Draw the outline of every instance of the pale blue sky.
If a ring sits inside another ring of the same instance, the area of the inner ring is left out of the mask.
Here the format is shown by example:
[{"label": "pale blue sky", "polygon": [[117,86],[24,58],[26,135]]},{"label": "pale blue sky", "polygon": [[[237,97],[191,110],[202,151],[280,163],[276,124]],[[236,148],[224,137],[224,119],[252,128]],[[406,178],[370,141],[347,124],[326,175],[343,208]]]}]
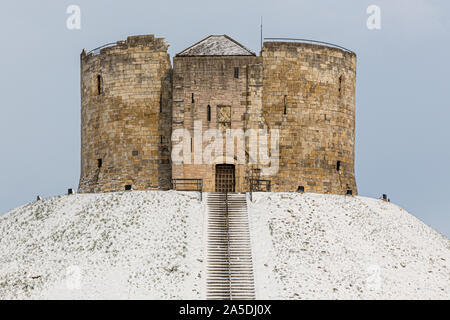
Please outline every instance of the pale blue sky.
[{"label": "pale blue sky", "polygon": [[[211,1],[42,1],[3,1],[0,15],[1,53],[0,182],[0,213],[34,200],[37,194],[46,197],[65,193],[69,187],[77,188],[80,168],[80,131],[79,54],[83,48],[91,49],[103,44],[125,39],[128,35],[151,34],[166,38],[171,45],[169,49],[171,56],[210,34],[227,34],[255,52],[259,52],[259,17],[264,15],[264,36],[306,38],[332,42],[351,49],[358,54],[356,117],[356,174],[360,195],[376,197],[385,192],[394,201],[434,228],[450,238],[450,126],[450,60],[450,2],[445,0],[323,1]],[[66,29],[66,7],[75,3],[81,7],[81,30]],[[381,8],[381,30],[371,31],[366,28],[366,9],[373,3]]]}]

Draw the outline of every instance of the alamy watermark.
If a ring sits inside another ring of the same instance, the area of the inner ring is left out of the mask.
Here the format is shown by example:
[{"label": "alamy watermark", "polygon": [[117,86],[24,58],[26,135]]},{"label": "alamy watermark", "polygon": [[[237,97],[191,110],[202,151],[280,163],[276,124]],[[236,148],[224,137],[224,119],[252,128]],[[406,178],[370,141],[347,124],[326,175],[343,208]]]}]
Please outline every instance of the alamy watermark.
[{"label": "alamy watermark", "polygon": [[261,170],[262,176],[268,176],[276,174],[279,168],[279,129],[273,129],[269,131],[265,129],[250,129],[245,131],[242,129],[231,129],[221,130],[212,128],[203,132],[202,125],[202,121],[198,120],[194,122],[193,136],[190,131],[184,128],[175,129],[172,134],[172,162],[175,164],[209,164],[224,163],[257,165]]},{"label": "alamy watermark", "polygon": [[373,291],[377,291],[381,289],[381,280],[382,282],[381,275],[381,270],[379,266],[377,265],[371,265],[367,267],[368,278],[367,276],[366,281],[366,286],[368,290]]},{"label": "alamy watermark", "polygon": [[69,266],[66,270],[66,285],[67,289],[72,290],[77,290],[81,289],[81,285],[82,277],[81,269],[79,266],[73,265],[74,266]]},{"label": "alamy watermark", "polygon": [[367,8],[366,12],[369,16],[366,23],[368,29],[371,30],[380,30],[381,28],[381,10],[379,6],[375,5],[371,5]]},{"label": "alamy watermark", "polygon": [[81,10],[79,6],[77,5],[69,5],[66,10],[66,13],[70,15],[69,16],[66,21],[66,25],[67,29],[72,30],[77,30],[81,29]]}]

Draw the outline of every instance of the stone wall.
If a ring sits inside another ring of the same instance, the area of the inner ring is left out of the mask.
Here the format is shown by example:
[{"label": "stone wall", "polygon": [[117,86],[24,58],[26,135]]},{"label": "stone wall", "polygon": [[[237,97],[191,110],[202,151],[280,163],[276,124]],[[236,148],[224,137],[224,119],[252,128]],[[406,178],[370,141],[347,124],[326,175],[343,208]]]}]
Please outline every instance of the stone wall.
[{"label": "stone wall", "polygon": [[149,35],[128,37],[126,41],[119,41],[116,45],[104,48],[98,54],[81,52],[81,173],[79,192],[98,192],[124,190],[125,185],[131,185],[133,189],[169,188],[171,175],[170,154],[171,112],[171,70],[170,59],[167,53],[168,44],[163,39]]},{"label": "stone wall", "polygon": [[272,182],[272,191],[295,192],[299,186],[304,186],[306,192],[345,194],[347,189],[352,189],[355,195],[357,192],[354,171],[356,55],[339,49],[311,44],[280,42],[265,42],[262,50],[263,70],[262,102],[264,122],[270,129],[279,129],[280,135],[280,160],[278,174],[268,177]]},{"label": "stone wall", "polygon": [[[354,170],[356,57],[354,53],[331,47],[300,43],[278,42],[265,42],[259,58],[251,54],[244,56],[175,56],[172,70],[165,40],[150,35],[129,37],[101,50],[98,54],[82,52],[81,57],[81,173],[79,192],[100,192],[124,190],[126,185],[131,185],[133,189],[171,188],[170,178],[203,178],[204,191],[215,191],[216,164],[234,164],[236,180],[235,191],[249,192],[249,178],[271,179],[272,191],[293,192],[302,186],[309,192],[344,194],[348,188],[357,194]],[[248,162],[261,161],[250,152],[260,142],[246,139],[244,163],[239,163],[238,158],[226,154],[226,144],[223,140],[223,157],[213,157],[212,163],[205,162],[204,154],[211,145],[212,139],[202,139],[207,129],[218,129],[224,138],[227,129],[279,131],[279,155],[278,171],[268,176],[264,176],[264,166]],[[176,133],[178,129],[187,130],[189,136],[184,136],[183,152],[189,155],[189,160],[180,165],[171,157],[179,151],[180,140]],[[201,140],[195,140],[194,131],[199,132]]]},{"label": "stone wall", "polygon": [[[180,129],[187,129],[194,138],[194,121],[201,121],[201,129],[203,133],[210,128],[218,129],[224,134],[226,129],[245,129],[245,119],[244,115],[247,111],[247,66],[253,64],[259,59],[255,56],[209,56],[205,57],[187,56],[175,56],[174,60],[173,79],[173,120],[172,124],[173,130]],[[204,191],[215,191],[215,164],[226,163],[236,165],[236,191],[241,192],[245,190],[246,180],[246,165],[238,163],[237,159],[230,157],[216,158],[213,164],[209,163],[195,164],[194,154],[200,150],[200,144],[203,151],[210,141],[198,143],[194,140],[190,163],[179,164],[173,163],[172,168],[173,178],[203,178]],[[228,110],[230,114],[230,123],[218,123],[227,119]],[[211,118],[208,122],[207,112],[210,105]],[[235,77],[235,68],[239,68],[238,77]],[[224,142],[224,153],[226,153],[226,146]]]}]

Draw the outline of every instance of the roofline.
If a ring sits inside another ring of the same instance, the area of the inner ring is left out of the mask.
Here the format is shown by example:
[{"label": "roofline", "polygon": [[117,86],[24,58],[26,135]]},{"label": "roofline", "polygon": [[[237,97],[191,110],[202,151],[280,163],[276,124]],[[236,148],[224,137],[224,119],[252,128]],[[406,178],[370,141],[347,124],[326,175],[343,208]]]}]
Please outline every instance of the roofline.
[{"label": "roofline", "polygon": [[184,57],[180,55],[182,54],[182,53],[190,49],[195,46],[211,37],[216,36],[222,36],[233,42],[244,49],[250,53],[250,55],[188,55],[191,57],[196,56],[201,57],[224,56],[256,56],[256,54],[252,51],[247,48],[241,44],[225,34],[221,34],[223,35],[210,35],[201,40],[197,42],[185,49],[175,55],[175,57],[180,57],[178,56]]}]

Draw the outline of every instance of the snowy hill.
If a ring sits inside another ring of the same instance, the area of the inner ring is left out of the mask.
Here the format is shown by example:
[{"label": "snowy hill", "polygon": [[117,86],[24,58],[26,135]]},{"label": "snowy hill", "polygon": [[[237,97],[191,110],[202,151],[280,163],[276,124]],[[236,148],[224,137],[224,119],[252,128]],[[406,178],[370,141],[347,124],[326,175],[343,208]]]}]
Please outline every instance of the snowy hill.
[{"label": "snowy hill", "polygon": [[[204,262],[206,201],[200,202],[196,193],[168,191],[134,191],[104,194],[81,194],[51,198],[20,207],[0,217],[0,299],[20,298],[33,299],[46,298],[121,299],[135,298],[154,299],[201,299],[205,297],[204,286],[206,262]],[[385,298],[389,299],[418,298],[450,299],[450,241],[402,209],[392,204],[370,198],[312,194],[260,193],[254,195],[254,202],[248,205],[257,299],[348,299]]]},{"label": "snowy hill", "polygon": [[331,195],[307,194],[272,194],[256,194],[249,211],[252,234],[253,251],[257,292],[260,299],[450,299],[450,241],[398,206],[377,199]]},{"label": "snowy hill", "polygon": [[46,199],[13,210],[0,218],[0,298],[48,298],[52,299],[85,298],[126,299],[130,298],[163,299],[200,298],[202,274],[202,232],[203,207],[195,194],[172,192],[135,192],[124,193],[92,194],[81,194]]}]

